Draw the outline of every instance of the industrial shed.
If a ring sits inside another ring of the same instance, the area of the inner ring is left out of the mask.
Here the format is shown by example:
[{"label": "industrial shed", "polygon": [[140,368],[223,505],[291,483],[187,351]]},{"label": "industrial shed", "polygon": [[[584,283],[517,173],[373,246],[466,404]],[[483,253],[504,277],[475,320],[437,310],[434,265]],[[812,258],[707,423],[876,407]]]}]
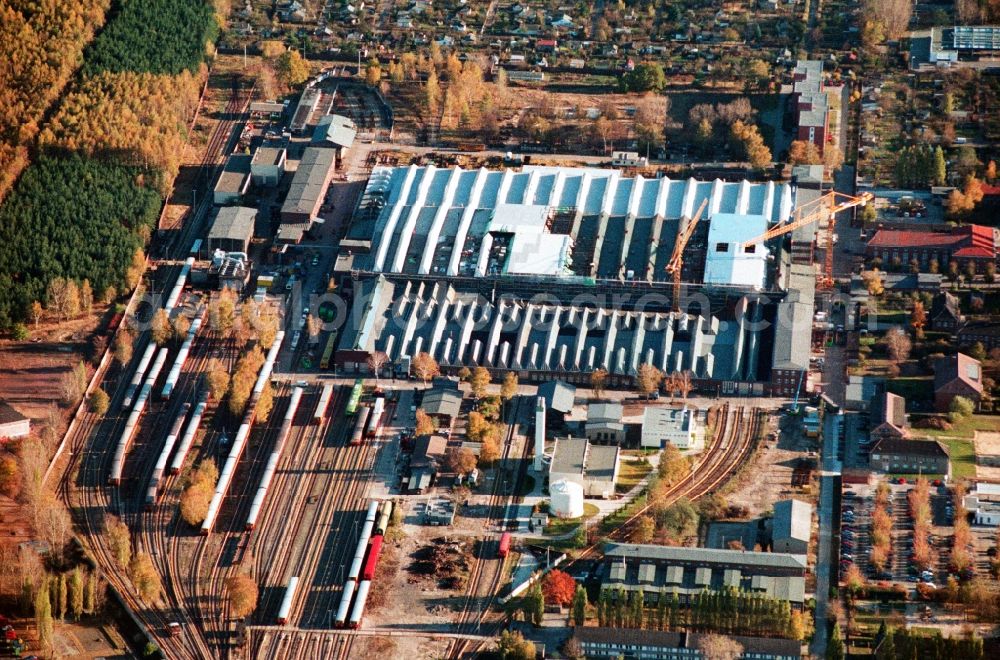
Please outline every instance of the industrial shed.
[{"label": "industrial shed", "polygon": [[304,152],[294,176],[288,193],[281,208],[281,226],[278,233],[278,241],[284,243],[298,243],[301,239],[302,235],[309,227],[318,214],[334,171],[335,155],[331,150],[314,147],[307,147]]},{"label": "industrial shed", "polygon": [[0,439],[11,439],[25,437],[30,434],[30,419],[19,412],[4,400],[0,400]]},{"label": "industrial shed", "polygon": [[213,192],[213,204],[220,205],[238,204],[249,187],[251,180],[251,166],[252,156],[244,154],[233,154],[229,156]]},{"label": "industrial shed", "polygon": [[580,485],[586,497],[610,498],[614,495],[619,466],[620,446],[601,446],[593,445],[585,438],[571,438],[557,438],[549,471],[549,482],[554,483],[563,480]]},{"label": "industrial shed", "polygon": [[235,252],[248,253],[250,243],[253,237],[257,212],[255,208],[239,206],[216,208],[215,217],[208,235],[207,247],[210,251],[221,250],[228,252]]}]

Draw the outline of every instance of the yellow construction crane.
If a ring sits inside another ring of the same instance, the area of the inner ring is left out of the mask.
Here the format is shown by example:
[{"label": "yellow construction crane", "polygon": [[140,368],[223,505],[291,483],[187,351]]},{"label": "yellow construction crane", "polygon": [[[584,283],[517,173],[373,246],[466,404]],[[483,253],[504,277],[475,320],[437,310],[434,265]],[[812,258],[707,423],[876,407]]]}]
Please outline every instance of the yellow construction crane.
[{"label": "yellow construction crane", "polygon": [[695,214],[678,234],[671,258],[666,267],[666,273],[673,275],[673,312],[680,312],[680,307],[679,303],[681,283],[681,275],[683,264],[683,252],[695,229],[708,202],[708,198],[705,198],[698,208]]},{"label": "yellow construction crane", "polygon": [[787,234],[799,228],[816,222],[824,218],[828,219],[826,231],[827,237],[825,255],[824,273],[819,282],[821,288],[828,288],[833,286],[833,244],[836,213],[860,206],[864,206],[875,198],[871,193],[863,193],[859,196],[854,196],[832,191],[797,208],[788,222],[774,226],[758,236],[742,243],[744,248]]}]

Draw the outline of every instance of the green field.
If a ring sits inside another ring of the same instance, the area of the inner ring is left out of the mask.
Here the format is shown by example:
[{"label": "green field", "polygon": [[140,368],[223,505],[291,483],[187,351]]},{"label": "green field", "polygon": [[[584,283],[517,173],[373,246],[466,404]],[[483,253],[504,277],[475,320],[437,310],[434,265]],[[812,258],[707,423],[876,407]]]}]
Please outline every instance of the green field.
[{"label": "green field", "polygon": [[921,429],[915,430],[915,435],[922,435],[938,439],[957,438],[972,439],[976,431],[983,431],[1000,432],[1000,416],[984,415],[972,415],[946,430],[930,429]]},{"label": "green field", "polygon": [[619,471],[618,479],[616,482],[616,492],[621,493],[626,493],[639,483],[652,471],[652,467],[648,462],[642,461],[621,461]]},{"label": "green field", "polygon": [[560,519],[550,515],[548,524],[544,531],[544,536],[557,536],[574,531],[579,525],[588,520],[597,514],[599,510],[596,505],[589,503],[584,503],[584,515],[578,518],[568,519]]}]

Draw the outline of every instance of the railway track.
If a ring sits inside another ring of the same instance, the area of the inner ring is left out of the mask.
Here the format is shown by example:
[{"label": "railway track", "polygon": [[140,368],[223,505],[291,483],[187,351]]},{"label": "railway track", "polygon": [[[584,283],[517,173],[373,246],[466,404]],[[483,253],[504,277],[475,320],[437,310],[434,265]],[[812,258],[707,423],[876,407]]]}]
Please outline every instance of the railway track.
[{"label": "railway track", "polygon": [[[340,596],[345,569],[354,551],[364,510],[365,494],[379,449],[378,438],[357,447],[346,446],[351,432],[349,425],[329,423],[330,429],[320,435],[331,458],[328,466],[317,465],[318,451],[308,457],[304,472],[311,473],[313,480],[293,487],[288,483],[279,489],[285,496],[283,503],[273,503],[264,514],[268,522],[275,516],[288,522],[287,512],[305,509],[298,503],[306,493],[313,494],[319,487],[321,494],[308,521],[290,525],[262,524],[269,531],[255,540],[254,554],[258,581],[262,584],[284,585],[290,575],[298,575],[307,592],[305,597],[298,596],[290,613],[289,625],[298,620],[298,630],[281,628],[276,631],[250,632],[247,657],[335,657],[334,653],[312,656],[314,645],[327,643],[331,616]],[[256,620],[265,625],[272,625],[276,606],[283,594],[280,585],[266,591],[257,608]],[[338,389],[329,420],[343,419],[347,401],[346,390]],[[392,419],[396,404],[391,403],[386,410],[384,420]],[[285,528],[298,530],[294,537],[282,533]],[[327,479],[316,481],[321,473],[327,473]],[[338,504],[342,510],[338,515],[332,515]],[[319,514],[326,514],[330,517],[318,521]],[[325,630],[321,635],[310,630]],[[346,649],[354,642],[348,639]]]},{"label": "railway track", "polygon": [[[472,633],[479,629],[489,612],[503,582],[505,560],[496,557],[500,540],[492,538],[480,540],[478,556],[472,571],[455,631],[460,634]],[[517,495],[523,473],[522,467],[526,462],[530,443],[524,442],[516,472],[513,477],[509,494],[505,487],[506,479],[496,478],[488,501],[487,526],[498,524],[501,532],[506,531],[509,524],[508,515],[510,504],[522,499]],[[519,396],[512,400],[511,411],[511,420],[507,427],[500,465],[504,466],[509,463],[514,446],[516,428],[519,423],[522,402]],[[470,642],[464,639],[455,639],[449,647],[448,657],[454,659],[461,657],[466,650]]]},{"label": "railway track", "polygon": [[[147,526],[142,512],[145,490],[158,453],[149,449],[164,438],[183,401],[197,384],[198,375],[207,363],[206,341],[196,341],[185,372],[169,402],[152,406],[141,422],[142,430],[126,459],[126,480],[120,487],[110,487],[105,482],[115,441],[120,437],[126,415],[119,409],[128,381],[121,375],[135,370],[139,356],[149,340],[149,331],[143,331],[137,340],[132,361],[127,370],[109,370],[102,384],[111,394],[111,413],[101,417],[87,413],[67,443],[71,451],[70,459],[58,485],[59,495],[70,508],[79,531],[81,543],[94,559],[105,578],[170,658],[211,658],[211,653],[197,626],[185,626],[178,637],[170,637],[166,631],[168,622],[198,619],[186,615],[188,604],[179,579],[179,565],[169,544],[176,541],[178,518],[170,494],[180,482],[175,478],[165,478],[160,503],[151,514]],[[111,552],[104,534],[104,514],[109,510],[119,514],[132,532],[135,551],[148,551],[164,577],[164,601],[150,608],[140,601]],[[253,89],[241,90],[236,83],[226,107],[226,117],[217,126],[211,137],[201,165],[203,179],[210,182],[217,173],[219,162],[233,140],[233,129],[242,118],[252,96]],[[187,256],[194,238],[202,233],[211,199],[207,195],[189,217],[166,250],[167,255],[183,258]],[[160,289],[167,291],[180,274],[181,265],[172,265],[164,271]]]}]

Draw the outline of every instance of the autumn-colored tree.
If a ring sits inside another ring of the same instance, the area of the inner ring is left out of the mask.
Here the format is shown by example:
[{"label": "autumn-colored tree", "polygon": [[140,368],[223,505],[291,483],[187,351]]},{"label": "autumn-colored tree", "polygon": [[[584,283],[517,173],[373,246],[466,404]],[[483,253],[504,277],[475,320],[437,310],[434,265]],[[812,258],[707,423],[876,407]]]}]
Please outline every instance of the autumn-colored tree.
[{"label": "autumn-colored tree", "polygon": [[705,660],[738,660],[742,655],[744,650],[744,646],[731,637],[710,633],[701,636],[698,641],[698,649],[701,653],[701,657]]},{"label": "autumn-colored tree", "polygon": [[166,310],[161,308],[154,314],[151,325],[151,336],[154,342],[159,346],[165,345],[173,335],[171,324]]},{"label": "autumn-colored tree", "polygon": [[469,381],[473,397],[477,399],[482,398],[486,393],[491,381],[491,376],[489,370],[481,366],[477,366],[472,371]]},{"label": "autumn-colored tree", "polygon": [[431,114],[435,114],[439,109],[441,94],[440,84],[436,72],[432,71],[428,76],[425,82],[424,91],[424,102],[427,109]]},{"label": "autumn-colored tree", "polygon": [[572,602],[577,586],[575,580],[567,573],[558,569],[553,569],[543,578],[542,589],[546,603],[564,606]]},{"label": "autumn-colored tree", "polygon": [[209,363],[206,378],[206,382],[210,397],[217,401],[222,399],[229,387],[230,377],[228,372],[222,364],[217,358],[212,358]]},{"label": "autumn-colored tree", "polygon": [[214,297],[209,304],[209,326],[218,336],[226,336],[231,332],[235,324],[236,312],[236,299],[235,292],[228,288],[224,288]]},{"label": "autumn-colored tree", "polygon": [[927,316],[923,302],[919,300],[914,301],[911,317],[911,324],[918,338],[922,337],[927,320]]},{"label": "autumn-colored tree", "polygon": [[104,521],[104,529],[107,543],[112,555],[122,567],[127,567],[131,561],[132,553],[131,539],[129,530],[125,523],[118,517],[110,514],[105,514]]},{"label": "autumn-colored tree", "polygon": [[415,376],[426,384],[440,373],[440,369],[436,360],[429,354],[425,352],[421,352],[412,358],[411,368]]},{"label": "autumn-colored tree", "polygon": [[743,156],[755,169],[760,169],[772,164],[772,155],[770,150],[766,145],[756,125],[744,123],[741,119],[732,124],[730,131],[731,137],[739,147]]},{"label": "autumn-colored tree", "polygon": [[219,477],[218,470],[213,460],[209,458],[202,461],[190,477],[188,484],[181,496],[180,509],[182,518],[191,525],[199,525],[204,521]]},{"label": "autumn-colored tree", "polygon": [[15,457],[9,454],[2,454],[0,457],[0,494],[12,499],[17,497],[20,491],[21,479],[21,474],[20,467]]},{"label": "autumn-colored tree", "polygon": [[884,285],[881,272],[876,268],[862,273],[862,278],[866,285],[869,295],[876,297],[881,296],[884,291]]},{"label": "autumn-colored tree", "polygon": [[47,290],[47,299],[49,309],[58,315],[61,320],[76,317],[80,312],[80,296],[79,289],[75,281],[71,279],[56,277],[49,282]]},{"label": "autumn-colored tree", "polygon": [[653,393],[657,391],[663,379],[663,374],[659,369],[652,365],[647,363],[643,363],[638,367],[635,378],[637,391],[642,395],[647,398]]},{"label": "autumn-colored tree", "polygon": [[237,574],[226,579],[226,589],[233,617],[238,619],[247,617],[256,609],[258,600],[258,590],[257,585],[251,577],[243,574]]},{"label": "autumn-colored tree", "polygon": [[279,79],[283,83],[289,86],[297,86],[305,82],[309,76],[309,70],[307,62],[297,50],[289,50],[281,54],[277,59],[275,69]]},{"label": "autumn-colored tree", "polygon": [[422,408],[418,408],[415,413],[415,428],[414,433],[419,436],[432,434],[436,431],[437,426],[433,418],[425,412]]},{"label": "autumn-colored tree", "polygon": [[590,374],[590,385],[595,398],[599,399],[603,398],[609,375],[608,371],[603,368],[597,368]]},{"label": "autumn-colored tree", "polygon": [[639,518],[632,536],[632,540],[637,543],[648,543],[652,541],[654,537],[656,529],[655,520],[651,515],[644,515]]},{"label": "autumn-colored tree", "polygon": [[270,380],[266,380],[257,401],[255,412],[255,417],[262,422],[267,422],[273,409],[274,401],[274,392]]},{"label": "autumn-colored tree", "polygon": [[367,367],[373,374],[376,380],[376,384],[383,368],[389,361],[389,356],[383,351],[374,351],[367,357]]},{"label": "autumn-colored tree", "polygon": [[382,78],[382,70],[377,59],[373,58],[366,63],[364,70],[364,81],[370,86],[377,86],[380,82]]},{"label": "autumn-colored tree", "polygon": [[905,331],[900,326],[895,326],[889,329],[883,339],[886,350],[893,361],[897,363],[905,362],[908,358],[912,347],[912,343]]},{"label": "autumn-colored tree", "polygon": [[133,349],[134,336],[130,330],[126,328],[122,328],[116,333],[113,349],[115,360],[122,366],[126,365],[132,359]]},{"label": "autumn-colored tree", "polygon": [[795,165],[805,164],[810,165],[819,164],[823,164],[823,158],[815,144],[807,140],[794,140],[789,147],[789,155],[788,160],[790,164]]},{"label": "autumn-colored tree", "polygon": [[129,570],[130,576],[141,598],[149,603],[159,600],[162,590],[162,584],[160,576],[150,556],[143,552],[137,554],[130,563]]},{"label": "autumn-colored tree", "polygon": [[458,474],[469,474],[476,466],[477,458],[470,449],[459,447],[452,447],[447,450],[445,455],[444,464],[445,468],[449,471]]},{"label": "autumn-colored tree", "polygon": [[178,314],[173,321],[173,333],[174,339],[178,342],[182,342],[186,339],[191,327],[191,322],[188,316],[184,314]]},{"label": "autumn-colored tree", "polygon": [[98,387],[91,393],[88,399],[88,407],[91,412],[98,415],[103,415],[108,411],[110,401],[107,393],[102,388]]},{"label": "autumn-colored tree", "polygon": [[671,444],[667,444],[661,454],[658,466],[658,478],[663,485],[670,487],[679,483],[689,475],[691,471],[691,462],[689,458],[683,455],[675,445]]},{"label": "autumn-colored tree", "polygon": [[508,372],[505,376],[500,388],[500,396],[503,401],[509,401],[517,394],[518,388],[518,376],[513,372]]}]

